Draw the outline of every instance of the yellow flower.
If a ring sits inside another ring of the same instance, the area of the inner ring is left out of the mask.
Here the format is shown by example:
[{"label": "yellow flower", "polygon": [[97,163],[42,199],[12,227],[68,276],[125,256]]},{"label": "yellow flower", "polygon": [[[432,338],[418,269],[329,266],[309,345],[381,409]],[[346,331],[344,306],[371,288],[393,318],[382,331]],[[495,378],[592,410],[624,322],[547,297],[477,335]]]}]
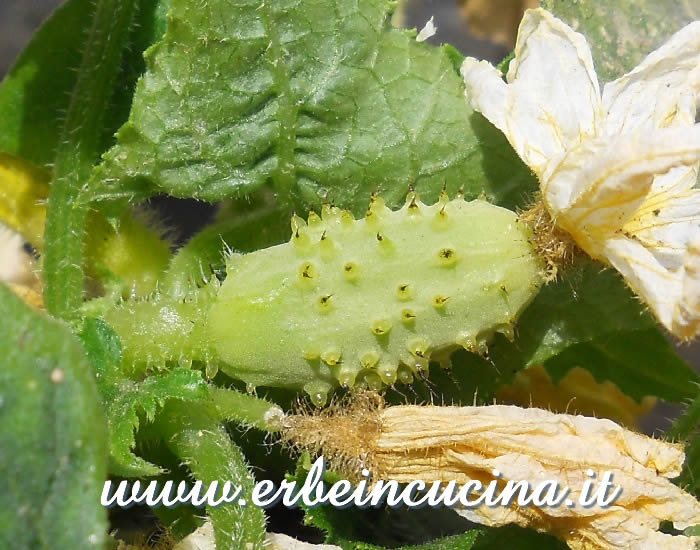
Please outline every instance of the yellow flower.
[{"label": "yellow flower", "polygon": [[461,68],[471,104],[504,133],[515,150],[539,178],[543,200],[552,218],[591,256],[615,267],[671,333],[683,339],[693,338],[700,329],[700,191],[695,189],[700,158],[700,125],[695,123],[696,104],[700,90],[700,21],[686,26],[627,75],[605,85],[601,94],[590,51],[585,38],[543,9],[527,10],[520,26],[514,55],[504,82],[499,71],[489,64],[467,57]]},{"label": "yellow flower", "polygon": [[657,399],[652,396],[645,396],[639,403],[621,391],[615,384],[608,380],[599,383],[588,370],[578,367],[571,368],[560,381],[555,384],[543,365],[535,365],[517,373],[510,384],[500,388],[496,394],[496,399],[500,402],[517,405],[541,408],[561,413],[573,413],[610,419],[624,426],[634,429],[638,427],[638,421],[649,413],[656,406]]},{"label": "yellow flower", "polygon": [[46,213],[46,200],[48,196],[50,174],[44,170],[20,158],[4,153],[0,153],[0,221],[19,233],[39,251],[43,246],[43,236]]}]

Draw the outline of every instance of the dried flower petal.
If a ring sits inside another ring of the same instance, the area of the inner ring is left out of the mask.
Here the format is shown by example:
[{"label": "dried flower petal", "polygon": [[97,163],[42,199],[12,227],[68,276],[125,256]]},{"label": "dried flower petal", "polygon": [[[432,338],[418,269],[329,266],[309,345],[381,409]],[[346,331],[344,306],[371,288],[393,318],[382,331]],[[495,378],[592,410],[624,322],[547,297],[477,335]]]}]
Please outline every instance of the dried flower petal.
[{"label": "dried flower petal", "polygon": [[[357,478],[360,467],[370,468],[376,479],[393,480],[405,483],[420,479],[427,483],[457,481],[460,485],[476,479],[486,484],[495,479],[493,469],[502,473],[501,480],[526,481],[533,487],[545,481],[557,481],[560,487],[568,487],[575,506],[543,507],[496,507],[484,506],[459,511],[471,520],[488,525],[517,524],[552,533],[564,539],[573,548],[693,548],[694,538],[657,533],[661,521],[670,520],[678,530],[700,522],[700,503],[669,480],[679,475],[685,457],[681,446],[634,433],[608,420],[554,413],[539,409],[500,405],[471,407],[399,406],[385,408],[377,394],[362,394],[349,404],[340,404],[315,414],[292,415],[285,420],[284,438],[299,446],[324,455],[332,467],[350,478]],[[611,507],[581,506],[578,500],[585,482],[591,479],[589,469],[601,480],[605,472],[612,472],[612,482],[623,489]]]},{"label": "dried flower petal", "polygon": [[416,37],[416,42],[423,42],[429,38],[435,35],[437,31],[437,28],[434,23],[434,17],[431,17],[424,26],[419,32]]}]

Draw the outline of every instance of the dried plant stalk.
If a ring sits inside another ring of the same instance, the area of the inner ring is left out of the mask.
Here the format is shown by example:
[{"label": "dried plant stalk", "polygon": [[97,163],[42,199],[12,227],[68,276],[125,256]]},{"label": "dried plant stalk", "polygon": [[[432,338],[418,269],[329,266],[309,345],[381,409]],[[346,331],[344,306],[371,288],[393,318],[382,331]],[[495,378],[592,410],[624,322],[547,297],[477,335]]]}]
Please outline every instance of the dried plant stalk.
[{"label": "dried plant stalk", "polygon": [[544,260],[546,266],[545,281],[551,281],[556,280],[559,270],[572,263],[577,250],[575,242],[569,233],[559,227],[548,211],[540,195],[539,194],[528,208],[519,213],[519,218],[532,228],[535,249],[540,257]]}]

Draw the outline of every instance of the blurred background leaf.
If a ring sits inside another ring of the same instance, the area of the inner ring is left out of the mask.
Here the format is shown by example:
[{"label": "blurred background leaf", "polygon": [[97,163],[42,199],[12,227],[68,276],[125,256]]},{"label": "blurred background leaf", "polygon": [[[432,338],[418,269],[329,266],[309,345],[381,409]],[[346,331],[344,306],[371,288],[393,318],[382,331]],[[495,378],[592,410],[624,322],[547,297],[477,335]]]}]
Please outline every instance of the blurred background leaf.
[{"label": "blurred background leaf", "polygon": [[[93,0],[69,0],[57,8],[53,15],[45,21],[0,84],[0,151],[18,156],[39,165],[49,166],[53,160],[64,118],[77,77],[77,72],[94,5]],[[142,52],[163,34],[165,27],[165,15],[170,0],[140,0],[137,18],[139,22],[130,33],[129,43],[115,87],[111,103],[105,116],[104,149],[113,141],[112,135],[128,117],[134,85],[144,68]],[[14,34],[8,27],[2,34],[7,37]],[[14,7],[8,2],[1,9],[8,10]],[[58,2],[50,2],[47,7],[52,7]],[[17,25],[16,20],[7,23]]]},{"label": "blurred background leaf", "polygon": [[690,22],[700,19],[700,3],[690,0],[618,0],[614,2],[599,0],[542,0],[541,5],[585,35],[591,45],[596,70],[602,83],[614,80],[632,69],[648,54],[660,46],[673,34]]},{"label": "blurred background leaf", "polygon": [[63,549],[102,549],[107,530],[106,511],[100,504],[100,496],[106,473],[106,425],[99,401],[92,370],[80,343],[67,326],[29,309],[0,282],[0,347],[3,351],[0,361],[0,508],[0,548]]}]

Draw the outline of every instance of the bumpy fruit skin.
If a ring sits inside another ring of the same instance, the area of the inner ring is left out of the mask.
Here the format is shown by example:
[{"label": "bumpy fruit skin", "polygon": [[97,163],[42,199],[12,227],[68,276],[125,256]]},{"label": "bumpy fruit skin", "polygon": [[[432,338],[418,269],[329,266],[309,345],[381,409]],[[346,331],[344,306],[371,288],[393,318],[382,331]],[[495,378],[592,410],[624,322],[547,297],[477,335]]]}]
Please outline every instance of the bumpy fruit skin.
[{"label": "bumpy fruit skin", "polygon": [[450,201],[445,194],[433,206],[426,206],[411,192],[404,208],[391,212],[378,197],[373,198],[365,218],[356,221],[349,212],[326,206],[321,217],[312,212],[307,223],[295,216],[292,221],[292,237],[288,243],[244,255],[233,254],[227,260],[227,277],[221,286],[216,278],[184,295],[155,294],[147,299],[128,300],[103,315],[121,338],[124,366],[138,376],[147,368],[162,368],[173,362],[190,366],[193,360],[204,362],[211,377],[218,369],[253,386],[272,386],[306,390],[316,404],[322,404],[332,387],[362,384],[374,389],[397,382],[410,383],[415,375],[426,376],[430,360],[444,362],[458,346],[483,355],[495,331],[512,338],[516,318],[538,292],[543,280],[543,267],[532,246],[530,229],[510,211],[479,200],[466,202],[460,197]]},{"label": "bumpy fruit skin", "polygon": [[542,281],[542,266],[531,245],[529,229],[511,211],[480,201],[448,200],[444,193],[438,203],[428,207],[410,193],[404,208],[391,211],[375,196],[365,218],[356,221],[349,212],[326,206],[321,217],[312,213],[307,223],[296,217],[292,220],[293,235],[289,243],[229,259],[226,278],[207,316],[207,335],[212,353],[222,361],[221,370],[250,384],[305,389],[321,403],[328,389],[337,385],[352,386],[361,381],[373,389],[397,381],[410,382],[415,374],[426,374],[429,360],[439,360],[458,347],[485,354],[487,342],[497,330],[511,337],[516,318],[537,293]]}]

